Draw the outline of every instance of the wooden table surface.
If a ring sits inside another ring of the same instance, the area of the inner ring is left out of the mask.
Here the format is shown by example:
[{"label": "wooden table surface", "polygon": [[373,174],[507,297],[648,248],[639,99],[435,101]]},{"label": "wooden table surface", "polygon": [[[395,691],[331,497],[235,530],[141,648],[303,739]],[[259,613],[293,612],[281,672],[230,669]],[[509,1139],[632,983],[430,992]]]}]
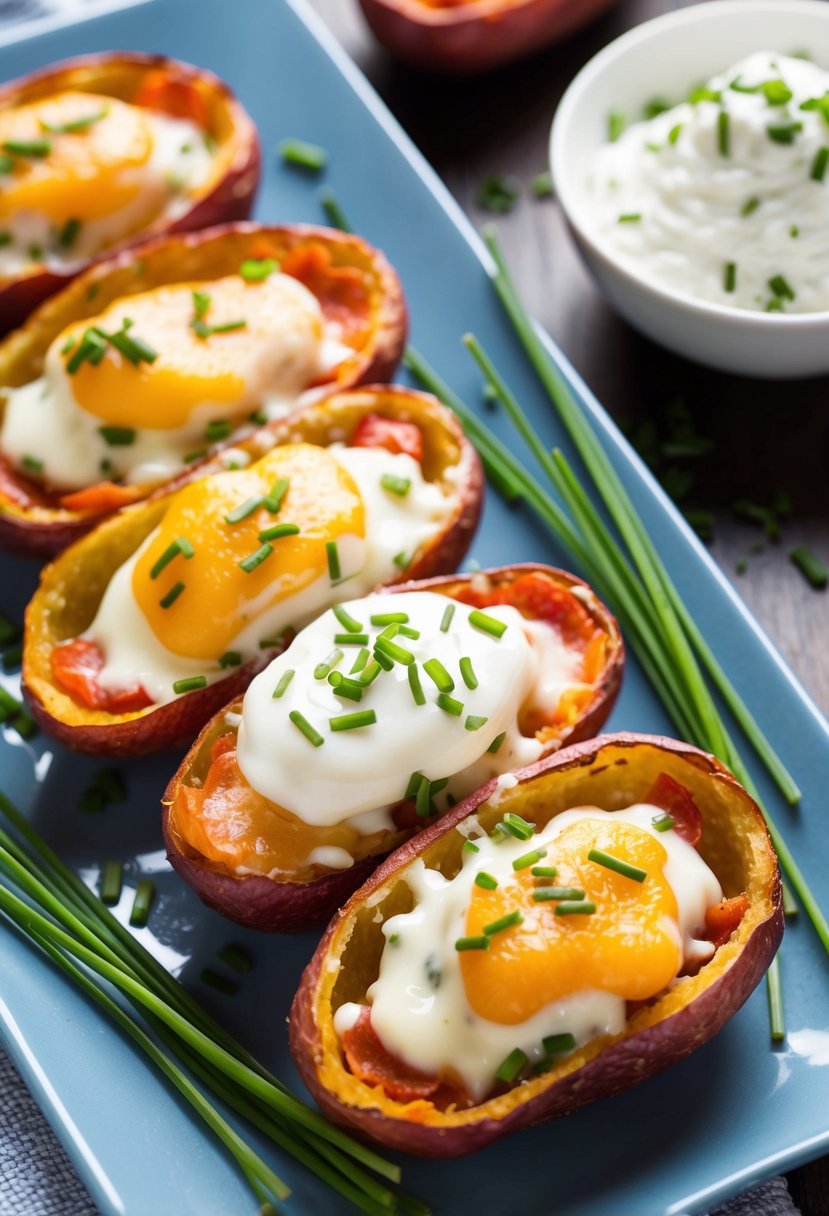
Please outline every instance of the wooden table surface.
[{"label": "wooden table surface", "polygon": [[[657,420],[678,397],[690,411],[699,434],[714,441],[710,454],[683,466],[697,481],[682,505],[716,511],[713,554],[823,711],[829,713],[829,593],[812,590],[788,559],[790,549],[805,542],[829,567],[829,382],[825,379],[780,384],[743,379],[707,370],[664,351],[636,333],[611,310],[582,267],[554,201],[533,200],[527,187],[536,173],[547,168],[547,144],[552,114],[565,87],[588,58],[628,27],[684,4],[663,0],[621,0],[612,12],[563,45],[480,79],[456,80],[421,76],[395,63],[373,40],[354,0],[311,0],[314,5],[478,226],[489,218],[475,198],[482,179],[493,172],[511,174],[524,187],[519,204],[499,222],[504,247],[524,301],[562,347],[613,417],[634,428],[644,419]],[[791,494],[794,510],[778,543],[766,542],[762,530],[735,518],[731,506],[742,497],[767,506],[778,491]],[[789,1174],[789,1187],[804,1216],[829,1214],[829,1157]],[[737,562],[747,556],[746,571],[737,574]],[[751,552],[762,541],[762,552]]]}]

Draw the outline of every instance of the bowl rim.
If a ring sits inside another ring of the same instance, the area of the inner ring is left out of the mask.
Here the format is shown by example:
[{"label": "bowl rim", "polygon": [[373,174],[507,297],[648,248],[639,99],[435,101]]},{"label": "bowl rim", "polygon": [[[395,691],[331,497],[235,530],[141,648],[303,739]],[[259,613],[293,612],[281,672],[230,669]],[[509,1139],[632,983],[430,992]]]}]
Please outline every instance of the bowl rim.
[{"label": "bowl rim", "polygon": [[783,14],[794,19],[801,14],[825,21],[829,34],[829,4],[824,0],[707,0],[703,3],[667,12],[640,23],[615,38],[589,59],[570,81],[555,111],[549,138],[549,162],[555,193],[567,222],[578,238],[601,261],[609,264],[618,276],[656,302],[680,306],[702,319],[723,321],[727,324],[755,325],[767,331],[822,329],[829,323],[829,308],[801,313],[767,313],[709,301],[656,283],[639,274],[623,261],[612,248],[586,228],[578,217],[578,208],[571,205],[569,197],[572,175],[568,172],[562,150],[566,133],[583,96],[609,65],[626,56],[627,52],[666,29],[680,31],[684,28],[738,13],[742,15]]}]

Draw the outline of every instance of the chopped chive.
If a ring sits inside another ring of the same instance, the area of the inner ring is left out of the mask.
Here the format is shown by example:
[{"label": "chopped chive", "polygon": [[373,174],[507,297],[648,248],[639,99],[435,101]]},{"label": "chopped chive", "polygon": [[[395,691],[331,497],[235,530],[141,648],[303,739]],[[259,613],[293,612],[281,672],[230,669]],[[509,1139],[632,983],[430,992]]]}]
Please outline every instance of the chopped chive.
[{"label": "chopped chive", "polygon": [[498,882],[496,878],[487,872],[481,871],[476,876],[474,880],[475,885],[483,889],[494,890],[498,888]]},{"label": "chopped chive", "polygon": [[4,652],[2,656],[2,665],[4,672],[8,673],[19,668],[22,660],[22,645],[18,644],[11,647]]},{"label": "chopped chive", "polygon": [[460,659],[459,667],[461,676],[464,683],[468,689],[473,690],[478,687],[478,681],[473,669],[470,657],[464,657]]},{"label": "chopped chive", "polygon": [[344,629],[351,633],[360,634],[363,630],[363,625],[350,615],[343,605],[337,604],[332,607],[332,612]]},{"label": "chopped chive", "polygon": [[201,339],[205,339],[216,334],[223,334],[247,328],[247,319],[236,319],[216,325],[209,325],[198,318],[191,322],[191,327],[196,334]]},{"label": "chopped chive", "polygon": [[465,728],[467,731],[474,732],[481,728],[489,719],[485,716],[468,715],[465,721]]},{"label": "chopped chive", "polygon": [[628,213],[621,213],[617,218],[617,222],[621,224],[637,223],[641,221],[642,217],[641,212],[630,212]]},{"label": "chopped chive", "polygon": [[480,852],[479,846],[477,846],[474,842],[470,840],[466,840],[462,847],[462,851],[470,853],[476,853]]},{"label": "chopped chive", "polygon": [[455,944],[456,951],[461,952],[471,950],[486,950],[489,946],[489,938],[485,936],[469,936],[456,939]]},{"label": "chopped chive", "polygon": [[316,666],[313,673],[316,680],[322,680],[326,678],[332,670],[342,660],[344,652],[340,649],[335,649],[321,662]]},{"label": "chopped chive", "polygon": [[463,703],[449,696],[447,693],[440,692],[436,700],[437,705],[445,712],[453,716],[459,717],[463,712]]},{"label": "chopped chive", "polygon": [[508,1084],[513,1082],[526,1067],[529,1061],[527,1055],[519,1048],[514,1048],[495,1072],[495,1079]]},{"label": "chopped chive", "polygon": [[380,478],[380,483],[381,487],[394,494],[400,497],[405,497],[408,493],[411,487],[411,479],[397,476],[385,472]]},{"label": "chopped chive", "polygon": [[479,631],[484,632],[497,639],[501,638],[507,628],[507,624],[497,618],[478,610],[473,610],[469,615],[468,620],[470,625]]},{"label": "chopped chive", "polygon": [[443,614],[440,626],[440,631],[444,633],[448,632],[457,606],[453,603],[449,603],[446,607]]},{"label": "chopped chive", "polygon": [[260,408],[252,412],[249,417],[249,420],[259,426],[264,426],[268,421],[268,416],[265,410]]},{"label": "chopped chive", "polygon": [[359,677],[358,681],[362,687],[367,687],[377,678],[383,669],[380,664],[373,659],[367,662]]},{"label": "chopped chive", "polygon": [[651,822],[653,827],[660,832],[668,831],[674,827],[675,820],[670,814],[665,812],[652,818]]},{"label": "chopped chive", "polygon": [[83,132],[96,123],[107,117],[110,111],[109,105],[104,105],[97,111],[86,116],[63,123],[50,123],[41,119],[39,125],[43,131],[53,134],[69,134]]},{"label": "chopped chive", "polygon": [[146,926],[155,894],[155,885],[150,879],[141,879],[137,884],[128,923],[134,927],[142,927]]},{"label": "chopped chive", "polygon": [[419,817],[427,817],[434,813],[431,795],[431,784],[424,775],[416,791],[415,799],[416,803],[416,812]]},{"label": "chopped chive", "polygon": [[62,248],[70,248],[75,242],[80,231],[81,225],[80,220],[73,218],[69,218],[63,226],[58,237],[59,243]]},{"label": "chopped chive", "polygon": [[487,750],[489,753],[494,754],[498,752],[504,741],[506,736],[506,730],[497,736],[490,745]]},{"label": "chopped chive", "polygon": [[547,1036],[542,1039],[542,1043],[545,1051],[548,1055],[558,1054],[564,1052],[572,1051],[576,1045],[576,1038],[570,1033],[562,1033],[555,1035]]},{"label": "chopped chive", "polygon": [[284,163],[314,172],[319,172],[326,166],[328,158],[327,151],[321,146],[298,139],[290,138],[282,141],[278,148]]},{"label": "chopped chive", "polygon": [[400,936],[398,932],[394,932],[388,937],[389,944],[396,944],[399,940]]},{"label": "chopped chive", "polygon": [[433,658],[428,660],[423,664],[424,670],[429,677],[441,693],[448,693],[454,690],[455,684],[451,676],[439,659]]},{"label": "chopped chive", "polygon": [[70,335],[60,348],[59,353],[63,355],[67,354],[75,347],[77,339],[72,335]]},{"label": "chopped chive", "polygon": [[173,586],[162,598],[159,602],[160,606],[165,609],[171,607],[185,589],[185,584],[179,580]]},{"label": "chopped chive", "polygon": [[394,660],[382,651],[375,649],[373,656],[373,661],[383,670],[390,673],[394,668]]},{"label": "chopped chive", "polygon": [[263,506],[270,514],[276,514],[280,510],[283,499],[289,487],[289,481],[285,478],[280,478],[273,485],[269,493],[262,501]]},{"label": "chopped chive", "polygon": [[608,139],[611,142],[616,142],[624,131],[627,125],[627,119],[625,115],[617,111],[611,111],[608,115],[607,123]]},{"label": "chopped chive", "polygon": [[136,436],[136,430],[132,428],[109,426],[102,426],[98,428],[98,432],[104,440],[110,446],[128,446],[134,443]]},{"label": "chopped chive", "polygon": [[2,150],[12,156],[22,156],[37,159],[41,159],[49,155],[52,150],[52,142],[46,139],[38,140],[21,140],[11,139],[3,142]]},{"label": "chopped chive", "polygon": [[421,635],[419,630],[414,629],[406,625],[399,625],[399,635],[414,640],[419,639]]},{"label": "chopped chive", "polygon": [[238,990],[238,985],[233,981],[209,968],[206,968],[201,971],[200,978],[201,982],[211,987],[217,991],[225,995],[231,996],[236,994]]},{"label": "chopped chive", "polygon": [[260,541],[266,542],[300,534],[300,526],[296,524],[287,522],[275,524],[259,532],[258,537]]},{"label": "chopped chive", "polygon": [[531,870],[531,876],[549,878],[555,877],[558,871],[556,866],[538,866],[534,865]]},{"label": "chopped chive", "polygon": [[551,176],[548,171],[542,171],[534,176],[531,182],[531,190],[534,197],[540,200],[553,196],[554,190]]},{"label": "chopped chive", "polygon": [[154,363],[158,357],[158,353],[144,341],[135,335],[127,332],[131,324],[126,318],[122,323],[122,330],[102,335],[113,346],[132,364],[136,366],[141,362]]},{"label": "chopped chive", "polygon": [[253,497],[248,499],[223,517],[228,525],[233,525],[242,521],[252,515],[255,511],[261,507],[263,499],[259,497]]},{"label": "chopped chive", "polygon": [[729,112],[723,109],[718,113],[717,128],[717,142],[718,150],[721,156],[726,157],[730,157],[731,147],[730,118]]},{"label": "chopped chive", "polygon": [[544,847],[540,847],[521,856],[513,861],[512,865],[513,871],[519,871],[530,867],[547,855],[547,849]]},{"label": "chopped chive", "polygon": [[232,970],[241,975],[247,974],[253,968],[253,960],[249,953],[241,947],[233,943],[229,943],[216,952],[219,959]]},{"label": "chopped chive", "polygon": [[355,633],[350,632],[346,633],[338,633],[334,635],[334,641],[336,645],[343,646],[358,646],[365,647],[368,643],[369,639],[367,633]]},{"label": "chopped chive", "polygon": [[390,612],[388,613],[373,614],[370,618],[370,624],[377,626],[386,626],[392,624],[404,624],[409,622],[409,614],[402,612]]},{"label": "chopped chive", "polygon": [[786,279],[781,275],[776,275],[768,280],[768,286],[775,296],[781,299],[787,299],[791,301],[795,300],[795,293]]},{"label": "chopped chive", "polygon": [[233,429],[231,422],[219,419],[210,421],[207,426],[205,434],[205,438],[210,442],[217,442],[229,437]]},{"label": "chopped chive", "polygon": [[415,797],[421,785],[427,780],[421,771],[415,771],[411,774],[404,796],[405,800]]},{"label": "chopped chive", "polygon": [[423,706],[426,702],[426,698],[422,688],[416,662],[414,662],[407,667],[407,674],[410,688],[414,702],[418,706]]},{"label": "chopped chive", "polygon": [[292,710],[288,715],[290,720],[314,747],[319,747],[324,743],[324,739],[300,712],[296,710]]},{"label": "chopped chive", "polygon": [[401,551],[393,557],[393,563],[400,569],[405,571],[411,563],[412,557],[404,551]]},{"label": "chopped chive", "polygon": [[677,142],[681,134],[684,124],[678,123],[670,129],[667,139],[670,146],[674,146]]},{"label": "chopped chive", "polygon": [[512,927],[517,926],[523,923],[523,915],[519,909],[515,909],[485,926],[483,930],[484,934],[488,936],[493,936]]},{"label": "chopped chive", "polygon": [[149,571],[151,579],[156,579],[166,566],[180,554],[187,560],[194,556],[195,550],[190,542],[185,537],[177,537],[162,554]]},{"label": "chopped chive", "polygon": [[276,686],[272,695],[273,699],[279,699],[283,696],[295,674],[295,669],[287,669],[280,678]]},{"label": "chopped chive", "polygon": [[254,552],[238,562],[237,564],[245,573],[251,573],[267,559],[273,554],[273,546],[267,542]]},{"label": "chopped chive", "polygon": [[741,217],[746,218],[752,214],[760,205],[760,200],[758,197],[754,196],[746,200],[746,201],[741,208],[740,213]]},{"label": "chopped chive", "polygon": [[209,293],[199,290],[192,290],[192,299],[194,310],[196,320],[203,320],[209,310],[211,303],[211,297]]},{"label": "chopped chive", "polygon": [[272,258],[264,259],[247,259],[242,262],[239,268],[239,274],[246,282],[259,282],[265,280],[279,268],[278,262]]},{"label": "chopped chive", "polygon": [[363,647],[358,654],[349,674],[356,674],[363,671],[369,658],[369,650],[365,647]]},{"label": "chopped chive", "polygon": [[328,682],[332,687],[336,696],[341,697],[357,702],[361,701],[363,693],[363,687],[357,682],[344,677],[339,672],[331,672],[328,677]]},{"label": "chopped chive", "polygon": [[336,541],[330,541],[326,543],[326,552],[329,574],[332,584],[341,580],[341,569],[339,555],[338,545]]},{"label": "chopped chive", "polygon": [[817,556],[806,546],[798,546],[790,551],[789,557],[791,561],[798,569],[810,585],[817,590],[823,590],[829,581],[829,572]]},{"label": "chopped chive", "polygon": [[605,868],[613,871],[633,881],[640,883],[644,882],[648,875],[647,871],[600,849],[592,848],[588,853],[589,860]]},{"label": "chopped chive", "polygon": [[24,455],[21,461],[22,466],[27,472],[34,473],[40,473],[43,469],[43,461],[30,455]]},{"label": "chopped chive", "polygon": [[207,686],[207,678],[203,675],[199,675],[178,680],[173,683],[173,691],[177,694],[182,694],[201,689]]},{"label": "chopped chive", "polygon": [[595,903],[582,899],[583,900],[564,901],[557,903],[554,910],[555,914],[559,916],[572,915],[590,915],[596,912],[596,907]]},{"label": "chopped chive", "polygon": [[768,137],[773,141],[780,144],[789,145],[793,143],[797,134],[803,130],[803,125],[800,121],[783,124],[776,124],[768,125],[766,129]]},{"label": "chopped chive", "polygon": [[584,899],[585,893],[583,889],[570,887],[559,887],[551,886],[549,887],[538,887],[533,892],[533,899],[537,902],[543,902],[555,900],[579,901]]},{"label": "chopped chive", "polygon": [[201,448],[187,453],[182,457],[182,461],[185,465],[193,463],[204,458],[207,454],[207,449]]},{"label": "chopped chive", "polygon": [[791,225],[789,230],[789,234],[791,238],[795,239],[799,236],[800,230],[797,225]]},{"label": "chopped chive", "polygon": [[376,713],[372,708],[329,718],[329,725],[332,731],[336,732],[357,729],[377,723]]},{"label": "chopped chive", "polygon": [[227,651],[218,659],[220,668],[225,669],[240,666],[242,662],[242,657],[240,653],[235,651]]},{"label": "chopped chive", "polygon": [[381,636],[375,639],[375,658],[378,651],[394,661],[408,667],[415,663],[415,655],[410,651],[400,646],[395,642],[388,638]]},{"label": "chopped chive", "polygon": [[810,172],[811,179],[817,182],[823,182],[827,167],[829,163],[829,147],[824,146],[818,149],[813,160]]},{"label": "chopped chive", "polygon": [[500,173],[494,173],[486,176],[481,182],[478,188],[476,200],[481,208],[497,214],[507,214],[512,210],[519,198],[519,190],[516,181],[507,175]]},{"label": "chopped chive", "polygon": [[502,823],[509,833],[519,839],[524,840],[530,839],[535,833],[535,827],[520,816],[511,812],[507,812],[503,818]]},{"label": "chopped chive", "polygon": [[330,224],[334,227],[346,232],[350,231],[351,227],[333,191],[326,189],[320,193],[320,203]]},{"label": "chopped chive", "polygon": [[736,286],[736,274],[737,270],[736,263],[732,262],[725,263],[723,282],[725,292],[730,293],[734,293]]},{"label": "chopped chive", "polygon": [[100,887],[100,897],[102,902],[109,907],[115,905],[120,901],[123,879],[123,867],[120,861],[111,860],[106,862],[101,872]]}]

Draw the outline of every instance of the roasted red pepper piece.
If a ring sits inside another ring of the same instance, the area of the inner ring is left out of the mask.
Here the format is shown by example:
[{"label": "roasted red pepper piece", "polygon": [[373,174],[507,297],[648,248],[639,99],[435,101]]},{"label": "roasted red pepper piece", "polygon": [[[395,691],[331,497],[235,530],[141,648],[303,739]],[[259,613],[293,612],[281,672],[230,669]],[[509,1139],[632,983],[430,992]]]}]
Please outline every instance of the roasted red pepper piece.
[{"label": "roasted red pepper piece", "polygon": [[426,1100],[443,1109],[450,1105],[462,1107],[472,1104],[469,1096],[460,1088],[437,1077],[422,1073],[387,1051],[371,1024],[370,1007],[363,1007],[354,1025],[342,1035],[342,1043],[348,1065],[352,1073],[368,1085],[381,1086],[386,1095],[396,1101],[404,1103]]},{"label": "roasted red pepper piece", "polygon": [[728,899],[707,909],[705,915],[706,937],[718,948],[726,943],[739,926],[749,906],[748,896],[744,893]]},{"label": "roasted red pepper piece", "polygon": [[423,455],[423,443],[422,434],[418,426],[412,423],[388,419],[376,414],[368,414],[363,417],[355,430],[350,443],[351,447],[376,448],[384,448],[393,454],[407,454],[420,463]]},{"label": "roasted red pepper piece", "polygon": [[356,266],[336,266],[332,261],[330,252],[319,243],[289,250],[282,257],[280,268],[282,272],[302,282],[318,299],[325,319],[340,326],[339,338],[345,343],[358,344],[369,323],[371,301],[363,273]]},{"label": "roasted red pepper piece", "polygon": [[674,819],[674,830],[691,845],[696,846],[701,838],[702,830],[702,817],[689,791],[668,774],[663,772],[656,779],[641,801],[661,808]]},{"label": "roasted red pepper piece", "polygon": [[97,643],[88,639],[78,638],[53,649],[51,656],[52,674],[56,684],[86,708],[104,710],[114,714],[134,712],[148,707],[154,703],[140,685],[113,692],[100,687],[96,678],[104,665],[103,653]]},{"label": "roasted red pepper piece", "polygon": [[137,106],[162,112],[176,118],[192,120],[200,128],[206,129],[208,124],[208,114],[206,102],[201,88],[195,83],[171,79],[168,71],[161,69],[149,71],[142,84],[134,101]]}]

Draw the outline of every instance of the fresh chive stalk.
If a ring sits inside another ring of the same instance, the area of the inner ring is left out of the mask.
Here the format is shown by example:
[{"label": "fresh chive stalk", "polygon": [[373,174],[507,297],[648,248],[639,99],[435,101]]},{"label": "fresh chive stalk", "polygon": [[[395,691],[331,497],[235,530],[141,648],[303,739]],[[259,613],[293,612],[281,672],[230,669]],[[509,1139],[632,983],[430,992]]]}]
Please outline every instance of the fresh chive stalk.
[{"label": "fresh chive stalk", "polygon": [[588,851],[588,859],[600,866],[638,883],[643,883],[647,877],[647,871],[639,867],[629,863],[601,849],[594,848]]},{"label": "fresh chive stalk", "polygon": [[140,879],[137,885],[129,918],[130,925],[134,927],[144,927],[147,923],[155,894],[155,885],[150,879]]},{"label": "fresh chive stalk", "polygon": [[285,163],[295,167],[318,173],[325,168],[328,158],[326,149],[318,145],[302,140],[294,138],[289,138],[282,141],[279,147],[280,155]]}]

